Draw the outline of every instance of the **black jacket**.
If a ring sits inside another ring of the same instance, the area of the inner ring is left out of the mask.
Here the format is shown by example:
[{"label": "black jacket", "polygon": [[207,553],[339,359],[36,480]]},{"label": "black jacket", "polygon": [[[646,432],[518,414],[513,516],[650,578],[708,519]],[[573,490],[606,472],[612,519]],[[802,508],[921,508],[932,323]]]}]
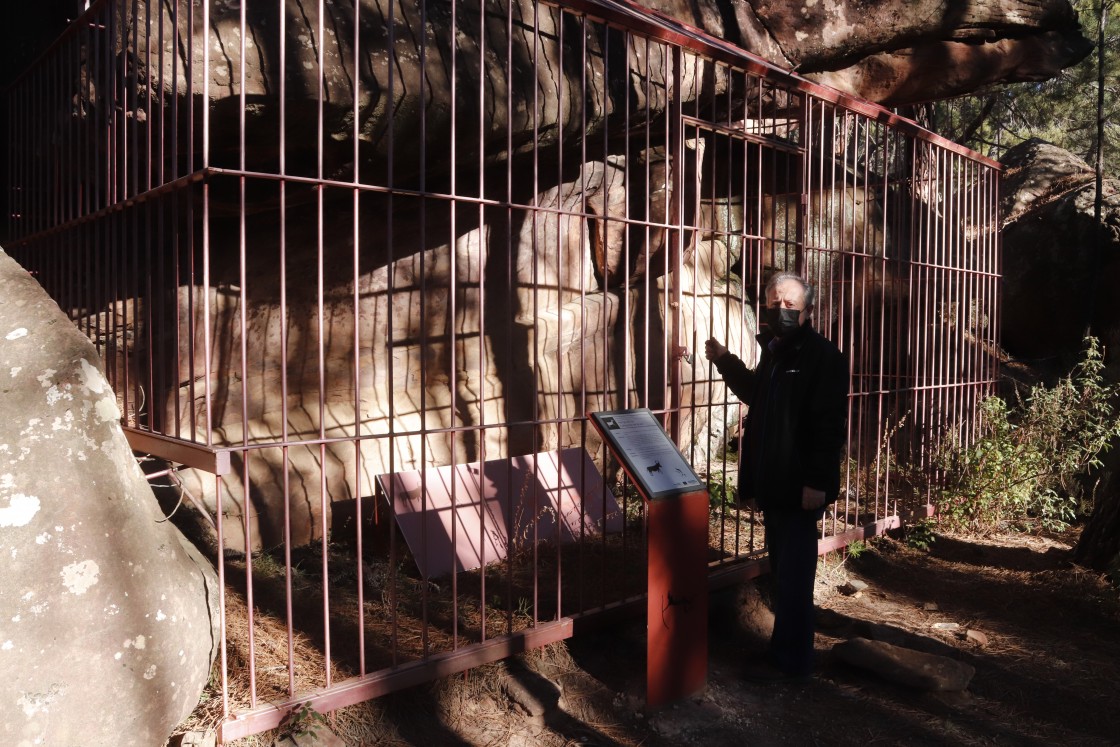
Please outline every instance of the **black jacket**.
[{"label": "black jacket", "polygon": [[808,486],[826,492],[826,504],[836,500],[839,492],[841,459],[847,436],[846,425],[848,407],[849,373],[846,361],[835,345],[806,324],[796,332],[771,346],[772,334],[761,334],[757,338],[763,348],[758,368],[752,371],[735,355],[727,353],[714,363],[728,386],[749,408],[742,431],[743,444],[739,475],[740,500],[754,498],[762,510],[800,510],[802,486]]}]

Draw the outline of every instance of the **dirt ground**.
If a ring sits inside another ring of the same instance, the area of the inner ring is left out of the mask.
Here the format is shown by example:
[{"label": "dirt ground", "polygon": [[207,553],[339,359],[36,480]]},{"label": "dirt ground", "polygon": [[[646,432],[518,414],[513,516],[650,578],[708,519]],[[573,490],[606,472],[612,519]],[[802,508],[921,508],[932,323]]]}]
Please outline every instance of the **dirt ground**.
[{"label": "dirt ground", "polygon": [[[742,623],[742,589],[716,592],[710,613],[709,672],[707,689],[688,700],[653,712],[644,711],[645,641],[642,621],[590,634],[509,660],[342,711],[330,717],[331,728],[349,744],[422,745],[715,745],[1051,745],[1120,745],[1120,709],[1115,698],[1120,677],[1120,598],[1104,578],[1070,565],[1070,542],[1075,538],[1012,534],[987,540],[967,540],[939,535],[927,554],[884,537],[855,556],[824,558],[818,576],[818,673],[809,683],[760,686],[743,680],[742,663],[762,646],[761,638]],[[907,689],[840,661],[830,652],[834,644],[853,637],[871,638],[968,662],[977,670],[967,691],[935,693]],[[509,695],[513,688],[552,695],[555,704],[534,716]],[[853,596],[839,591],[851,579],[863,580],[869,588]],[[957,623],[956,630],[934,628],[936,623]]]}]

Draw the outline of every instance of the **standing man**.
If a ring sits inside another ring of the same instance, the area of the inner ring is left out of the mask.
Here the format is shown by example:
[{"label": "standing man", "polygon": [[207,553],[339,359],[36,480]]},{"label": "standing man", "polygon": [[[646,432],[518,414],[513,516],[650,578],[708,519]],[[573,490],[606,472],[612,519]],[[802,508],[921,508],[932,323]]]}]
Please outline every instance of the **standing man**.
[{"label": "standing man", "polygon": [[845,359],[836,346],[818,333],[809,323],[815,298],[812,287],[797,274],[779,273],[766,286],[766,304],[761,310],[759,341],[763,349],[757,369],[751,370],[714,337],[706,342],[705,355],[716,367],[731,390],[750,407],[743,425],[739,478],[739,501],[754,500],[762,512],[773,583],[772,602],[775,618],[767,661],[748,670],[748,677],[757,681],[778,681],[807,678],[813,670],[814,619],[813,594],[817,559],[818,524],[826,506],[838,498],[841,458],[845,442],[849,373]]}]

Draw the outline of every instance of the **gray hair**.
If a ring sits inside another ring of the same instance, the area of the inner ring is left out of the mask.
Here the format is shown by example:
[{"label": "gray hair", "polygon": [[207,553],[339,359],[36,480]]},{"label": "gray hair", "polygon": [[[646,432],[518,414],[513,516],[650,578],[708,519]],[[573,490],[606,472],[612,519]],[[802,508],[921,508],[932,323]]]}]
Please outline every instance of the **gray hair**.
[{"label": "gray hair", "polygon": [[805,308],[812,309],[815,303],[815,288],[802,277],[794,273],[786,272],[779,272],[770,278],[766,285],[765,294],[768,298],[771,291],[776,288],[778,284],[787,281],[795,281],[803,288],[803,297],[805,301]]}]

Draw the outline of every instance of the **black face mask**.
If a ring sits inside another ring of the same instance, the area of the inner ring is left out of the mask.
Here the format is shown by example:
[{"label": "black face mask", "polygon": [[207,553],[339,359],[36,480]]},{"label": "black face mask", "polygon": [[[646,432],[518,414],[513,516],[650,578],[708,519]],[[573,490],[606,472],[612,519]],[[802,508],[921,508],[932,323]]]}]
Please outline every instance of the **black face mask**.
[{"label": "black face mask", "polygon": [[768,306],[761,309],[761,320],[773,334],[782,337],[792,333],[800,327],[800,310]]}]

